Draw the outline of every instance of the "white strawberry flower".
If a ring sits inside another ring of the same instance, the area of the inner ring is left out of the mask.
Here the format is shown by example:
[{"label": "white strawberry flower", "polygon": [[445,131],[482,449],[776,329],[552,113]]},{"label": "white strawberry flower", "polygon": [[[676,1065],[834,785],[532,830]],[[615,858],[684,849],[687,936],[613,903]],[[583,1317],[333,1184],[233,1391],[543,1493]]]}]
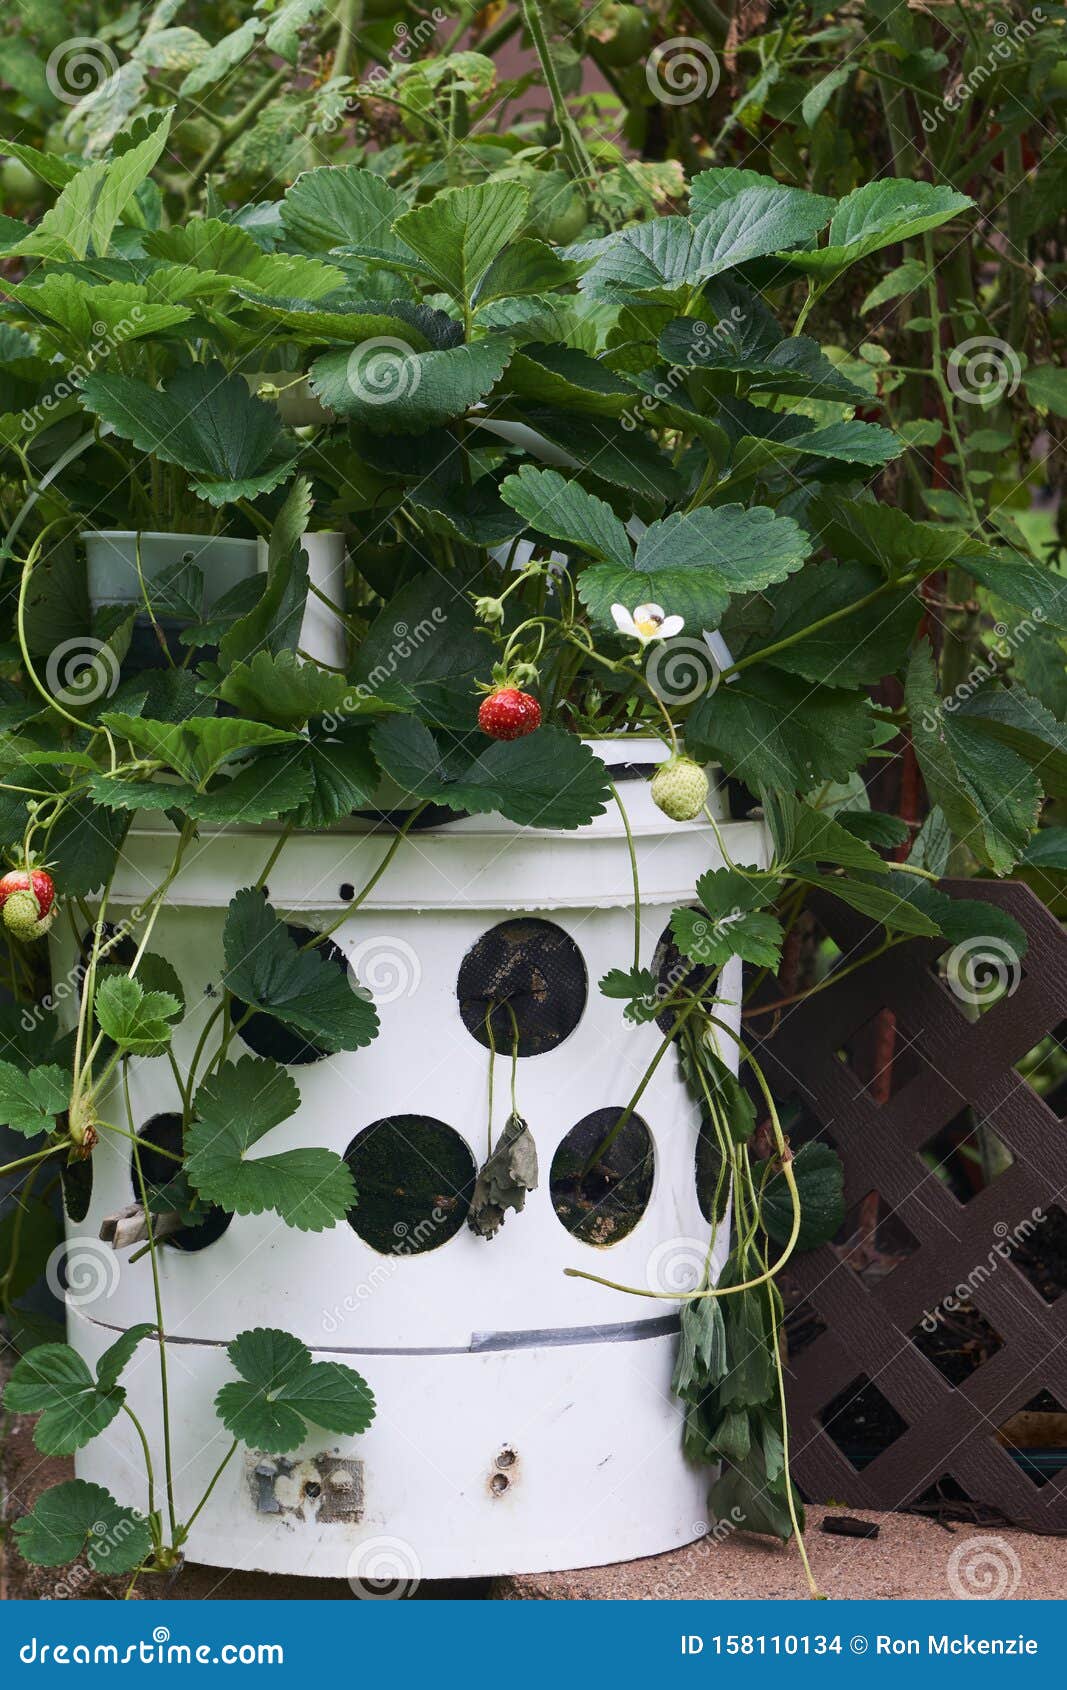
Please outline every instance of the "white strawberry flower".
[{"label": "white strawberry flower", "polygon": [[636,639],[642,647],[653,641],[672,638],[681,631],[684,625],[684,618],[678,614],[667,615],[661,605],[654,603],[647,603],[637,606],[632,613],[619,603],[611,605],[611,613],[617,629],[624,636]]}]

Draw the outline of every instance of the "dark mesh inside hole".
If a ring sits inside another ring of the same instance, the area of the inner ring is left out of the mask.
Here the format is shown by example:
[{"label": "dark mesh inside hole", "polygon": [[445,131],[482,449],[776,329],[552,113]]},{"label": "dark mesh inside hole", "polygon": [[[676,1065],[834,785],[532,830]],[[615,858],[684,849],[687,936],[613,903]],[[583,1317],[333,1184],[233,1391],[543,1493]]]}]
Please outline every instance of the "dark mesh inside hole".
[{"label": "dark mesh inside hole", "polygon": [[[138,1136],[146,1145],[140,1152],[141,1170],[151,1198],[156,1191],[165,1197],[162,1203],[153,1205],[153,1215],[170,1207],[169,1198],[184,1211],[194,1210],[201,1219],[166,1237],[165,1242],[186,1253],[195,1253],[215,1242],[229,1227],[234,1216],[217,1205],[206,1205],[189,1189],[180,1166],[160,1151],[182,1154],[183,1144],[182,1115],[173,1111],[152,1116],[140,1129]],[[131,1148],[130,1179],[135,1198],[140,1199],[140,1188]],[[148,1146],[160,1146],[158,1151]]]},{"label": "dark mesh inside hole", "polygon": [[1041,1488],[1057,1479],[1067,1464],[1067,1415],[1058,1399],[1048,1389],[1042,1389],[998,1428],[997,1437],[1020,1469],[1036,1488]]},{"label": "dark mesh inside hole", "polygon": [[929,1314],[908,1333],[909,1339],[932,1363],[949,1383],[955,1386],[963,1385],[978,1368],[1002,1347],[1002,1341],[998,1333],[973,1305],[962,1304],[951,1309],[942,1306],[933,1314]]},{"label": "dark mesh inside hole", "polygon": [[[306,1065],[321,1060],[330,1053],[274,1016],[264,1012],[255,1012],[239,1032],[239,1037],[256,1054],[273,1060],[285,1066]],[[324,939],[315,947],[325,959],[335,964],[347,976],[348,965],[345,953],[329,939]],[[301,947],[315,937],[314,930],[295,924],[286,924],[289,937]],[[235,997],[230,1005],[235,1025],[247,1011],[248,1006]]]},{"label": "dark mesh inside hole", "polygon": [[92,1157],[85,1158],[69,1162],[62,1169],[62,1182],[64,1203],[68,1217],[75,1222],[82,1222],[87,1215],[91,1200],[93,1187]]},{"label": "dark mesh inside hole", "polygon": [[825,1406],[819,1417],[828,1435],[858,1471],[875,1459],[907,1430],[907,1424],[885,1396],[867,1375],[860,1374]]},{"label": "dark mesh inside hole", "polygon": [[642,1218],[651,1196],[654,1173],[654,1146],[648,1127],[640,1116],[633,1114],[605,1152],[586,1171],[587,1165],[623,1113],[623,1104],[592,1112],[570,1129],[555,1151],[550,1172],[550,1194],[556,1214],[568,1231],[585,1243],[609,1247],[627,1236]]},{"label": "dark mesh inside hole", "polygon": [[510,1055],[517,1030],[519,1056],[539,1055],[559,1046],[577,1026],[585,1009],[588,989],[587,971],[579,948],[562,928],[540,919],[514,919],[498,924],[482,936],[468,951],[459,970],[457,989],[461,1018],[470,1034],[488,1049],[490,1040],[486,1024],[488,1017],[497,1051]]},{"label": "dark mesh inside hole", "polygon": [[347,1214],[348,1223],[362,1240],[383,1254],[414,1255],[434,1250],[450,1240],[465,1223],[473,1194],[476,1166],[470,1147],[456,1130],[433,1117],[405,1114],[377,1120],[355,1136],[344,1154],[357,1189],[357,1203]]},{"label": "dark mesh inside hole", "polygon": [[[707,966],[690,963],[679,950],[668,924],[661,936],[653,957],[652,970],[657,979],[657,997],[665,999],[684,986],[688,992],[699,993],[706,984],[715,978],[715,971]],[[656,1016],[656,1024],[664,1034],[671,1033],[679,1010],[671,1006]],[[679,999],[679,1009],[685,1005]]]}]

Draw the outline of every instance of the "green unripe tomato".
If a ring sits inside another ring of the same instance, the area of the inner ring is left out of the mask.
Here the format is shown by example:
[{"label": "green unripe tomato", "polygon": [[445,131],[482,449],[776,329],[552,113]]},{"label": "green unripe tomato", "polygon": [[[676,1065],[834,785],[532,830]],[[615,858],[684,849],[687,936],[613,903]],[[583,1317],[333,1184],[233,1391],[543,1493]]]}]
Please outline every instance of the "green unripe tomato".
[{"label": "green unripe tomato", "polygon": [[598,45],[600,55],[606,64],[614,68],[626,68],[647,54],[651,37],[651,25],[645,14],[635,5],[608,0],[607,4],[600,8],[595,24],[589,33]]},{"label": "green unripe tomato", "polygon": [[0,203],[10,208],[16,207],[23,208],[35,205],[44,195],[44,186],[30,169],[18,159],[11,157],[5,160],[0,168]]}]

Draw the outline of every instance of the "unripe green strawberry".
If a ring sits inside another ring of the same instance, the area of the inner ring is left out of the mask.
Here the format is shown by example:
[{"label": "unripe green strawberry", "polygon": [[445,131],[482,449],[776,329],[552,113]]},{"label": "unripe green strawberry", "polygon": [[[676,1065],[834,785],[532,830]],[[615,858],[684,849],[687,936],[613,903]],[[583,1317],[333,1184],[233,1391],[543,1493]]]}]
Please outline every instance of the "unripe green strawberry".
[{"label": "unripe green strawberry", "polygon": [[678,755],[671,758],[657,769],[651,784],[653,801],[662,812],[675,821],[693,820],[700,815],[708,798],[709,784],[703,768],[690,758]]},{"label": "unripe green strawberry", "polygon": [[32,891],[27,889],[12,892],[3,904],[2,917],[5,928],[15,938],[24,942],[42,937],[49,931],[54,919],[54,914],[51,910],[42,916],[40,903]]}]

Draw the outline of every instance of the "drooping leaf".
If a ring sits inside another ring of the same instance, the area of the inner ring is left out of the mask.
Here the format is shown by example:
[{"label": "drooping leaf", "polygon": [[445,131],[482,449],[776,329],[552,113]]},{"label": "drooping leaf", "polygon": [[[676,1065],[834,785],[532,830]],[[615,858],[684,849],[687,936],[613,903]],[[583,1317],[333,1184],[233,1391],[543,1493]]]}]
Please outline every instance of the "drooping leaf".
[{"label": "drooping leaf", "polygon": [[378,1016],[373,1006],[317,948],[301,949],[261,892],[252,887],[239,890],[230,902],[224,930],[225,982],[230,991],[247,1005],[276,1017],[330,1051],[355,1050],[371,1042],[378,1032]]},{"label": "drooping leaf", "polygon": [[[846,1218],[843,1196],[844,1174],[841,1159],[830,1146],[813,1141],[802,1146],[793,1159],[792,1168],[800,1198],[800,1228],[797,1239],[797,1248],[802,1251],[814,1248],[832,1239]],[[777,1172],[764,1187],[760,1207],[761,1222],[768,1233],[778,1244],[784,1244],[790,1236],[793,1224],[793,1204],[784,1174]]]},{"label": "drooping leaf", "polygon": [[436,573],[419,575],[394,596],[375,621],[356,654],[348,689],[362,709],[388,705],[415,713],[428,723],[464,730],[473,726],[478,706],[477,681],[490,674],[496,651],[490,635],[477,627],[471,602],[453,587],[446,576]]},{"label": "drooping leaf", "polygon": [[797,252],[787,255],[792,266],[820,281],[828,281],[855,262],[888,245],[894,245],[939,226],[973,206],[972,199],[949,188],[916,180],[884,178],[863,184],[839,203],[831,220],[827,247],[811,252]]},{"label": "drooping leaf", "polygon": [[875,724],[863,699],[842,689],[813,685],[760,664],[694,704],[685,734],[691,754],[721,763],[753,790],[761,788],[807,792],[824,781],[845,781],[866,758],[875,741]]}]

